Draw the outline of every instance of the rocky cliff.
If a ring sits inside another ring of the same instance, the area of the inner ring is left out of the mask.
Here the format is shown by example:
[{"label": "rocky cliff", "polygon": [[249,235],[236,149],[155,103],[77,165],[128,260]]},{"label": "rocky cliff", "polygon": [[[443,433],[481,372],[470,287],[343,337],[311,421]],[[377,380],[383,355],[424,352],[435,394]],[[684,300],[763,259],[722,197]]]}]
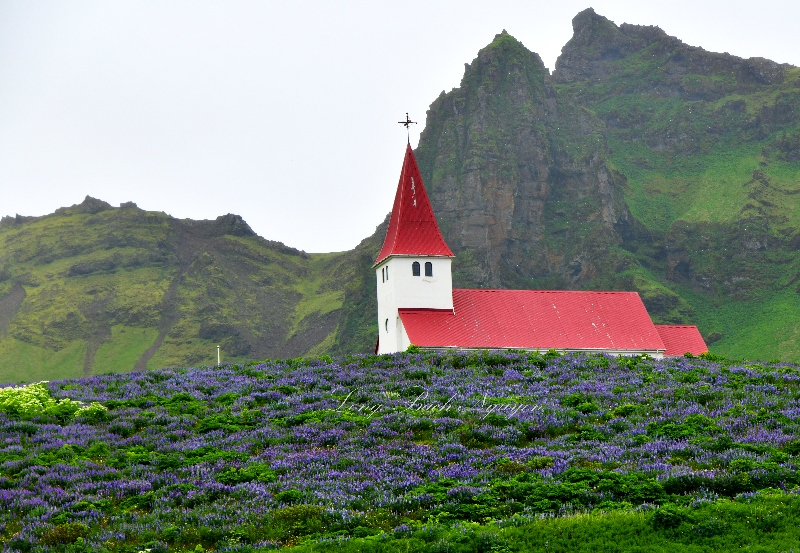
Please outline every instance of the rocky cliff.
[{"label": "rocky cliff", "polygon": [[447,241],[457,254],[455,274],[459,284],[487,287],[525,286],[532,278],[555,277],[559,285],[585,286],[597,273],[599,259],[610,246],[620,241],[614,226],[622,224],[629,218],[619,192],[620,181],[605,163],[607,155],[602,123],[585,110],[565,100],[555,91],[541,59],[504,31],[467,66],[460,88],[439,97],[430,107],[417,155]]}]

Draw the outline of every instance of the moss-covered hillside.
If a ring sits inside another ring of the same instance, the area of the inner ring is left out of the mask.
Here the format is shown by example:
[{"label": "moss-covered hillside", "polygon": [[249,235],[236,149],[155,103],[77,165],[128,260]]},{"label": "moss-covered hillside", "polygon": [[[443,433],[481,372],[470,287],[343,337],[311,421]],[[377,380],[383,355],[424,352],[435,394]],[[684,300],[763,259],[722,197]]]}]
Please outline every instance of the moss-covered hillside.
[{"label": "moss-covered hillside", "polygon": [[622,247],[634,254],[639,265],[693,308],[686,321],[698,323],[715,350],[741,357],[800,359],[800,209],[800,68],[759,58],[743,59],[690,46],[654,27],[615,24],[587,9],[573,20],[574,36],[563,50],[552,78],[559,93],[581,104],[603,121],[608,145],[608,164],[626,176],[623,192],[626,205],[644,231],[637,236],[624,236]]},{"label": "moss-covered hillside", "polygon": [[283,357],[327,351],[333,342],[350,264],[342,264],[345,254],[308,254],[256,236],[239,216],[225,215],[214,221],[177,220],[162,213],[144,211],[129,203],[117,209],[89,197],[83,203],[41,218],[5,217],[0,227],[0,381],[54,379],[150,367],[216,363],[216,345],[221,345],[223,359],[230,361],[254,358]]}]

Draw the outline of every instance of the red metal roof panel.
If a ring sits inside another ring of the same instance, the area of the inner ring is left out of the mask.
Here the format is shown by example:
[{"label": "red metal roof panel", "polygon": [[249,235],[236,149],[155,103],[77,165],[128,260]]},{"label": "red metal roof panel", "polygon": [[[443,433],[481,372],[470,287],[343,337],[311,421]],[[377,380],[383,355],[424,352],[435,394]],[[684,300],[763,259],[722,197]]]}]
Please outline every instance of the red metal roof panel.
[{"label": "red metal roof panel", "polygon": [[424,347],[561,349],[591,349],[647,351],[663,351],[665,346],[638,294],[634,292],[548,291],[528,290],[481,290],[453,289],[454,310],[400,309],[400,316],[412,344]]},{"label": "red metal roof panel", "polygon": [[656,325],[657,330],[666,347],[665,356],[680,356],[686,353],[690,353],[694,355],[699,355],[708,351],[708,348],[697,327],[688,325]]},{"label": "red metal roof panel", "polygon": [[408,144],[386,236],[381,250],[375,263],[379,263],[391,255],[413,255],[454,256],[444,240],[437,223],[412,150]]}]

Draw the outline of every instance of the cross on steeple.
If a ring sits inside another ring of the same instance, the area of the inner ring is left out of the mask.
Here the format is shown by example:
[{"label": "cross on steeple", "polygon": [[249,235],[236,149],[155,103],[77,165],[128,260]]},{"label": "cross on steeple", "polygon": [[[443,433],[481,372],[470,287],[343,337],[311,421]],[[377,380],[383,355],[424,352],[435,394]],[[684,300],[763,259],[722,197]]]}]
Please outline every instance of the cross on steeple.
[{"label": "cross on steeple", "polygon": [[407,120],[398,122],[400,124],[406,127],[406,128],[408,132],[408,141],[410,144],[410,125],[413,124],[417,124],[417,122],[411,121],[407,112],[406,114],[406,119]]}]

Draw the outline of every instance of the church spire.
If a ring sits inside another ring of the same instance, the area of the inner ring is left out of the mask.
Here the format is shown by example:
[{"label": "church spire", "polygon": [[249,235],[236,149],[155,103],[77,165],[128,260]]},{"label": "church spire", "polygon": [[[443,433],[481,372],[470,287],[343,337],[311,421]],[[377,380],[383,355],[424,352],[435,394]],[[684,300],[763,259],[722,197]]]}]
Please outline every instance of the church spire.
[{"label": "church spire", "polygon": [[386,236],[381,250],[375,263],[376,265],[392,255],[455,257],[442,237],[437,223],[410,144],[408,144]]}]

